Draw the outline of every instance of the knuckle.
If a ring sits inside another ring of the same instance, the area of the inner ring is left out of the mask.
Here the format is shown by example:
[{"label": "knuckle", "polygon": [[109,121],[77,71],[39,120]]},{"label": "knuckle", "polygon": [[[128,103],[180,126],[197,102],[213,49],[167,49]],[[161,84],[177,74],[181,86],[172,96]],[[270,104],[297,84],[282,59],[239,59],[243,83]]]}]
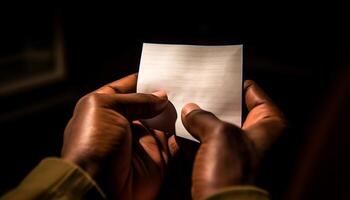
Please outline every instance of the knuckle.
[{"label": "knuckle", "polygon": [[74,113],[76,113],[82,110],[84,110],[98,107],[100,105],[104,98],[102,94],[96,93],[91,93],[89,94],[88,94],[79,99],[75,106]]},{"label": "knuckle", "polygon": [[77,104],[80,105],[82,105],[95,106],[99,104],[100,101],[101,103],[102,98],[103,98],[101,94],[97,93],[93,93],[86,95],[79,100]]},{"label": "knuckle", "polygon": [[88,95],[85,95],[79,99],[76,104],[76,106],[83,104],[85,103],[83,102],[85,102]]},{"label": "knuckle", "polygon": [[130,129],[130,124],[128,120],[124,117],[121,115],[115,119],[115,123],[118,127],[122,129],[122,132],[128,132]]}]

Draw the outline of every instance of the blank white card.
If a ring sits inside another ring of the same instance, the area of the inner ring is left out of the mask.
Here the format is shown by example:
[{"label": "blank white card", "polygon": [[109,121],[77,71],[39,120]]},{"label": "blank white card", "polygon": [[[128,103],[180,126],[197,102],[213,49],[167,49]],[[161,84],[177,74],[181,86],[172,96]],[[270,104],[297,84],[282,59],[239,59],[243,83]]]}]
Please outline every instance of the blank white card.
[{"label": "blank white card", "polygon": [[144,43],[142,53],[138,77],[137,90],[138,93],[151,93],[160,90],[166,91],[169,100],[172,104],[166,111],[154,118],[144,121],[152,128],[174,133],[178,136],[196,141],[187,131],[183,125],[181,119],[181,111],[183,106],[188,103],[197,103],[201,108],[213,113],[222,120],[241,126],[241,121],[242,77],[242,45],[208,46],[154,44]]}]

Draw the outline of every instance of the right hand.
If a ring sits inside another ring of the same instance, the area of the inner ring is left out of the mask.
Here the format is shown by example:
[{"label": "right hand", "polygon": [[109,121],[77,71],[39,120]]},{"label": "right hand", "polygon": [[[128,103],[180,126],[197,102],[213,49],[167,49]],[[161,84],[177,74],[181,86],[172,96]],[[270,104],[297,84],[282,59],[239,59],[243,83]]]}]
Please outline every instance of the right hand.
[{"label": "right hand", "polygon": [[191,103],[186,105],[182,110],[182,121],[186,129],[196,138],[200,140],[201,144],[195,159],[192,176],[192,193],[193,199],[202,199],[226,187],[245,184],[252,184],[257,166],[266,151],[281,134],[285,127],[285,121],[283,115],[278,108],[264,92],[252,81],[249,80],[244,83],[245,97],[246,104],[249,112],[242,128],[236,126],[227,122],[222,121],[213,114],[203,110],[198,105]]}]

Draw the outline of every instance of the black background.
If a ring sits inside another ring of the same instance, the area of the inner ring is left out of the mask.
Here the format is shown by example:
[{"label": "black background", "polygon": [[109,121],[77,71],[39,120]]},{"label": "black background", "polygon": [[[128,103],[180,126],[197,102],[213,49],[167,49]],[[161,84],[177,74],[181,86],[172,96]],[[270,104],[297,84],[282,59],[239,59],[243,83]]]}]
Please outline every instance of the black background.
[{"label": "black background", "polygon": [[[4,116],[0,122],[1,131],[0,144],[1,167],[0,174],[0,194],[14,186],[43,158],[49,156],[59,156],[64,128],[72,113],[75,103],[80,97],[104,84],[137,71],[143,42],[177,43],[188,44],[244,44],[245,78],[253,79],[264,89],[284,112],[288,120],[288,130],[267,156],[258,177],[258,185],[269,190],[275,199],[281,198],[288,189],[298,156],[303,153],[299,150],[308,133],[307,129],[313,121],[313,117],[322,109],[322,105],[326,102],[331,83],[336,80],[341,70],[347,66],[350,51],[349,44],[348,16],[339,9],[324,8],[323,10],[315,7],[305,8],[301,5],[292,8],[288,5],[281,8],[251,10],[249,6],[245,11],[238,6],[199,8],[193,8],[181,10],[170,10],[173,6],[169,5],[165,10],[155,7],[148,11],[141,7],[131,6],[126,9],[120,5],[96,6],[70,8],[61,6],[62,8],[33,6],[19,9],[15,7],[3,12],[1,19],[2,23],[1,36],[13,39],[20,33],[13,22],[24,19],[47,19],[58,18],[63,26],[67,72],[67,79],[58,83],[41,86],[18,93],[1,96],[1,115]],[[5,52],[8,48],[3,44],[0,51]]]}]

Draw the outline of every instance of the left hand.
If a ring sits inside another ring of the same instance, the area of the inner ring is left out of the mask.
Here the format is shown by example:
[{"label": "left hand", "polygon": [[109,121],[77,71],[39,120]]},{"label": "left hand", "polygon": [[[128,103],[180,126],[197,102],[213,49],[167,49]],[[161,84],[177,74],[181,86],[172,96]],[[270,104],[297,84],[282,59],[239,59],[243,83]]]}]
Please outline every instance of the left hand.
[{"label": "left hand", "polygon": [[[65,130],[62,154],[63,159],[76,164],[82,168],[95,179],[104,179],[107,183],[106,190],[109,194],[111,198],[124,199],[154,199],[158,193],[167,165],[170,153],[168,145],[168,140],[164,132],[147,128],[138,120],[141,119],[151,118],[161,113],[168,103],[167,97],[164,92],[160,92],[153,94],[138,94],[134,93],[136,89],[137,74],[133,74],[121,79],[107,85],[81,98],[77,104],[74,113]],[[103,174],[108,174],[108,177],[103,177]]]}]

